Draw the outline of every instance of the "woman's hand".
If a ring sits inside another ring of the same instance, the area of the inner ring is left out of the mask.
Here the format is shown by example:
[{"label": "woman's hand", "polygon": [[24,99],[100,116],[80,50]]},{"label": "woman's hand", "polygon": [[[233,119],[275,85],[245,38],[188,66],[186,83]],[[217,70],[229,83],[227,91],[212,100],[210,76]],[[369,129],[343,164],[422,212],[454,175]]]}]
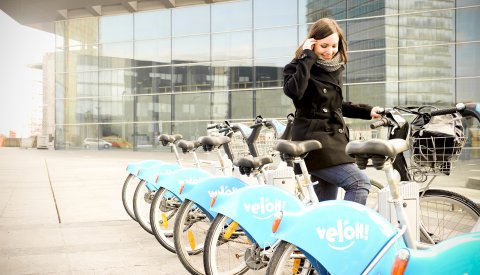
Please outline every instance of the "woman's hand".
[{"label": "woman's hand", "polygon": [[307,49],[312,50],[314,49],[315,43],[318,41],[313,38],[310,38],[306,39],[304,43],[302,49],[303,47],[303,50]]},{"label": "woman's hand", "polygon": [[384,111],[384,109],[378,106],[376,106],[371,109],[370,117],[371,116],[373,118],[379,118],[381,117],[381,113],[385,112]]}]

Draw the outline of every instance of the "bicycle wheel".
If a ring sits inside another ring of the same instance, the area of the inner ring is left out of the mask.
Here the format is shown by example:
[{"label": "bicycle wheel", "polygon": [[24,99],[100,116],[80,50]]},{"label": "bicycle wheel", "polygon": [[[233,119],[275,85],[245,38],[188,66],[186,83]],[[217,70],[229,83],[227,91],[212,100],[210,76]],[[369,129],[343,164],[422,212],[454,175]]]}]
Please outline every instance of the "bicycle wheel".
[{"label": "bicycle wheel", "polygon": [[480,216],[480,208],[471,200],[457,193],[445,190],[429,189],[419,198],[420,210],[420,219],[421,223],[420,230],[420,240],[424,243],[433,244],[461,234],[470,232]]},{"label": "bicycle wheel", "polygon": [[203,259],[203,255],[201,255],[208,230],[211,225],[211,221],[201,208],[198,207],[194,202],[187,199],[183,202],[178,211],[174,227],[173,235],[176,252],[183,266],[192,274],[204,274]]},{"label": "bicycle wheel", "polygon": [[152,232],[155,237],[160,244],[165,248],[171,252],[176,253],[175,246],[173,240],[173,234],[174,222],[180,206],[181,202],[179,198],[165,188],[159,188],[155,194],[151,205],[150,212],[150,217],[149,222],[151,226]]},{"label": "bicycle wheel", "polygon": [[253,246],[239,226],[235,228],[236,223],[227,217],[219,213],[214,220],[207,234],[204,247],[203,261],[206,275],[229,274],[242,274],[248,271],[246,251]]},{"label": "bicycle wheel", "polygon": [[123,185],[122,192],[122,199],[123,205],[127,213],[132,219],[136,221],[136,219],[133,208],[133,199],[136,188],[138,185],[138,178],[133,175],[134,174],[129,174],[126,179]]},{"label": "bicycle wheel", "polygon": [[138,184],[134,194],[133,201],[133,208],[135,216],[137,221],[143,229],[152,234],[152,228],[151,230],[149,215],[150,217],[150,208],[153,197],[155,192],[148,189],[144,180],[141,180]]},{"label": "bicycle wheel", "polygon": [[307,275],[318,274],[313,267],[306,257],[300,252],[296,246],[285,241],[281,241],[279,245],[276,247],[268,266],[266,273],[268,275],[281,275],[302,274]]},{"label": "bicycle wheel", "polygon": [[382,185],[378,182],[374,180],[371,180],[371,189],[370,187],[368,198],[367,196],[366,206],[376,211],[378,211],[378,193],[382,188],[383,190],[383,185]]}]

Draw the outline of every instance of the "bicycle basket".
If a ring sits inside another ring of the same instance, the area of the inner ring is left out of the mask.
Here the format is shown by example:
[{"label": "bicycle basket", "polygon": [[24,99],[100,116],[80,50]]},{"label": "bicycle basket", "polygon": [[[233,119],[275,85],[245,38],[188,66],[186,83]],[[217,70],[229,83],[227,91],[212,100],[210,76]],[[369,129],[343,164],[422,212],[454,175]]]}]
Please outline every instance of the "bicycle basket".
[{"label": "bicycle basket", "polygon": [[411,124],[412,130],[410,140],[411,164],[414,166],[419,166],[424,168],[428,168],[427,173],[437,175],[442,174],[449,175],[453,165],[452,164],[459,159],[459,156],[466,141],[459,114],[448,115],[429,117],[420,114]]}]

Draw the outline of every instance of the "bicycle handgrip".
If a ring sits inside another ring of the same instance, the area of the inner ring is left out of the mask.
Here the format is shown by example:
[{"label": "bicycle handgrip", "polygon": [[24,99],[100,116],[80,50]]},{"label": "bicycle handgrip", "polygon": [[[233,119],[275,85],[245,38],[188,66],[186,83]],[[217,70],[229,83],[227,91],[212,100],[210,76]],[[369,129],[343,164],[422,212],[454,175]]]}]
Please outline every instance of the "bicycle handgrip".
[{"label": "bicycle handgrip", "polygon": [[261,123],[257,123],[250,126],[251,130],[252,129],[259,127],[263,125],[263,122],[259,122]]},{"label": "bicycle handgrip", "polygon": [[389,119],[383,118],[370,124],[370,128],[373,129],[383,126],[388,126],[389,122],[388,120]]},{"label": "bicycle handgrip", "polygon": [[218,128],[220,126],[217,124],[215,125],[209,126],[208,125],[207,130],[212,129]]},{"label": "bicycle handgrip", "polygon": [[439,110],[435,110],[430,113],[431,116],[436,116],[450,114],[456,113],[459,110],[455,107],[453,107],[451,108],[443,109]]}]

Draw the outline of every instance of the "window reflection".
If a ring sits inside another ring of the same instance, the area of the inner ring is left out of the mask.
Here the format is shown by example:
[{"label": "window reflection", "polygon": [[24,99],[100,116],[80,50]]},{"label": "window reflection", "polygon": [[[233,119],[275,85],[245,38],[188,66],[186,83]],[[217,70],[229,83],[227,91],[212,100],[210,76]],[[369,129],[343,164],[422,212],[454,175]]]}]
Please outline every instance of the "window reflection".
[{"label": "window reflection", "polygon": [[256,109],[255,114],[260,115],[265,118],[284,118],[290,113],[295,113],[295,108],[291,99],[284,94],[283,89],[269,89],[267,90],[258,90],[255,92],[256,102]]},{"label": "window reflection", "polygon": [[81,73],[78,73],[76,77],[76,81],[77,85],[76,94],[75,96],[83,97],[84,96],[97,96],[98,94],[98,72],[85,72]]},{"label": "window reflection", "polygon": [[131,70],[128,69],[124,70],[119,70],[99,71],[99,96],[116,96],[131,95],[135,79],[135,72]]},{"label": "window reflection", "polygon": [[173,66],[173,83],[175,92],[186,92],[203,91],[207,91],[212,89],[212,85],[213,79],[211,73],[211,68],[209,63],[204,64],[182,66]]},{"label": "window reflection", "polygon": [[81,71],[98,70],[98,47],[95,45],[86,45],[82,46],[75,46],[68,48],[67,57],[70,62],[68,64],[69,66],[68,71]]},{"label": "window reflection", "polygon": [[192,120],[211,120],[211,114],[210,116],[212,106],[210,102],[210,93],[186,93],[184,94],[178,94],[174,96],[174,103],[175,120],[185,121]]},{"label": "window reflection", "polygon": [[220,32],[237,30],[248,29],[252,27],[252,0],[247,0],[245,1],[240,1],[224,3],[217,3],[212,6],[212,32]]},{"label": "window reflection", "polygon": [[172,36],[181,36],[198,34],[209,33],[210,31],[210,6],[206,5],[202,5],[198,6],[192,6],[172,9]]},{"label": "window reflection", "polygon": [[480,76],[480,42],[473,42],[466,44],[460,44],[456,46],[456,58],[457,56],[456,70],[457,76],[463,77],[464,76]]},{"label": "window reflection", "polygon": [[243,59],[252,58],[252,34],[249,30],[248,32],[238,32],[232,33],[212,34],[212,60],[220,60],[239,59]]},{"label": "window reflection", "polygon": [[442,11],[419,13],[408,15],[403,15],[399,16],[399,46],[403,47],[408,46],[425,45],[443,43],[454,41],[455,37],[455,10],[442,10]]},{"label": "window reflection", "polygon": [[133,64],[133,42],[125,42],[127,43],[122,43],[104,44],[100,45],[100,49],[99,60],[100,68],[110,69],[111,68],[122,68],[131,67]]},{"label": "window reflection", "polygon": [[292,58],[287,58],[259,60],[255,61],[256,87],[258,88],[279,87],[283,87],[283,70],[284,66],[290,62]]},{"label": "window reflection", "polygon": [[444,46],[430,46],[426,47],[404,48],[399,48],[399,74],[400,80],[406,80],[428,78],[450,77],[454,77],[454,67],[455,61],[454,46],[450,45]]},{"label": "window reflection", "polygon": [[423,81],[401,82],[399,84],[399,97],[401,105],[412,105],[421,106],[427,104],[431,104],[438,107],[451,107],[455,102],[455,80],[433,80],[429,81]]},{"label": "window reflection", "polygon": [[228,114],[229,102],[228,92],[224,91],[222,92],[215,92],[211,93],[212,110],[211,111],[211,119],[214,121],[223,121],[228,118]]},{"label": "window reflection", "polygon": [[377,50],[376,51],[358,52],[353,52],[349,53],[348,57],[348,61],[346,66],[347,70],[347,82],[350,83],[366,82],[385,81],[386,79],[385,73],[386,71],[386,50]]},{"label": "window reflection", "polygon": [[385,30],[388,26],[385,26],[385,18],[372,18],[374,19],[360,20],[348,21],[347,28],[343,31],[348,30],[348,34],[346,36],[348,48],[349,51],[358,50],[385,48],[386,46],[386,41]]},{"label": "window reflection", "polygon": [[161,65],[170,64],[171,60],[171,39],[157,39],[155,40],[139,41],[135,42],[134,50],[135,50],[134,56],[136,66],[144,66]]},{"label": "window reflection", "polygon": [[253,114],[253,91],[250,90],[246,91],[234,91],[230,92],[230,109],[231,119],[243,119],[250,120],[254,117]]},{"label": "window reflection", "polygon": [[[456,38],[457,42],[464,41],[471,41],[480,40],[480,32],[477,27],[480,26],[480,6],[476,7],[465,9],[460,9],[456,10],[456,29],[455,27],[456,34]],[[480,4],[480,2],[477,1],[477,4]]]},{"label": "window reflection", "polygon": [[286,27],[282,28],[259,30],[255,30],[255,58],[275,57],[284,56],[293,56],[296,49],[298,45],[297,40],[297,34],[296,27]]},{"label": "window reflection", "polygon": [[347,100],[355,104],[368,104],[372,106],[381,106],[390,107],[398,105],[398,102],[396,102],[396,96],[398,92],[398,87],[396,83],[392,83],[393,85],[386,83],[380,83],[376,84],[349,85],[343,88],[344,91],[347,91]]},{"label": "window reflection", "polygon": [[328,17],[337,20],[346,19],[346,2],[348,1],[342,0],[318,1],[314,0],[299,0],[299,23],[302,24],[308,23],[312,23],[321,18]]},{"label": "window reflection", "polygon": [[164,66],[160,67],[152,67],[140,68],[136,69],[136,94],[147,94],[164,93],[171,92],[172,76],[171,70],[172,70],[171,66]]},{"label": "window reflection", "polygon": [[206,131],[207,125],[211,122],[209,121],[174,121],[176,122],[172,122],[172,133],[177,134],[182,134],[183,138],[187,140],[196,140],[201,136],[205,136],[207,133],[207,129]]},{"label": "window reflection", "polygon": [[171,134],[171,122],[153,122],[149,123],[134,123],[134,130],[132,134],[134,144],[136,151],[158,151],[171,152],[171,148],[167,146],[163,146],[159,144],[158,140],[158,136],[163,133],[167,134]]},{"label": "window reflection", "polygon": [[125,95],[121,95],[109,97],[100,97],[99,100],[99,109],[98,107],[99,121],[100,123],[123,122],[133,122],[134,120],[133,114],[134,96]]},{"label": "window reflection", "polygon": [[146,12],[134,13],[134,30],[135,40],[150,39],[154,38],[167,37],[171,35],[171,10],[157,10],[159,11]]},{"label": "window reflection", "polygon": [[129,41],[133,40],[133,14],[125,14],[127,15],[106,16],[100,17],[100,40],[99,38],[100,43],[105,43],[125,41]]},{"label": "window reflection", "polygon": [[258,1],[254,1],[254,28],[261,28],[278,26],[293,25],[297,24],[297,5],[296,1],[286,0],[264,0],[260,1],[256,0]]},{"label": "window reflection", "polygon": [[210,35],[201,35],[197,36],[176,38],[173,39],[172,58],[172,63],[182,63],[201,62],[210,61]]},{"label": "window reflection", "polygon": [[456,79],[456,88],[457,102],[480,102],[480,93],[478,93],[478,87],[480,87],[480,77],[479,77],[474,78]]},{"label": "window reflection", "polygon": [[212,62],[213,85],[213,89],[219,90],[236,89],[244,89],[253,87],[253,65],[251,60],[246,60],[242,61]]},{"label": "window reflection", "polygon": [[147,96],[139,96],[135,97],[135,102],[136,106],[135,111],[135,119],[138,121],[142,121],[146,122],[151,121],[169,121],[172,119],[171,116],[171,95],[149,95]]}]

